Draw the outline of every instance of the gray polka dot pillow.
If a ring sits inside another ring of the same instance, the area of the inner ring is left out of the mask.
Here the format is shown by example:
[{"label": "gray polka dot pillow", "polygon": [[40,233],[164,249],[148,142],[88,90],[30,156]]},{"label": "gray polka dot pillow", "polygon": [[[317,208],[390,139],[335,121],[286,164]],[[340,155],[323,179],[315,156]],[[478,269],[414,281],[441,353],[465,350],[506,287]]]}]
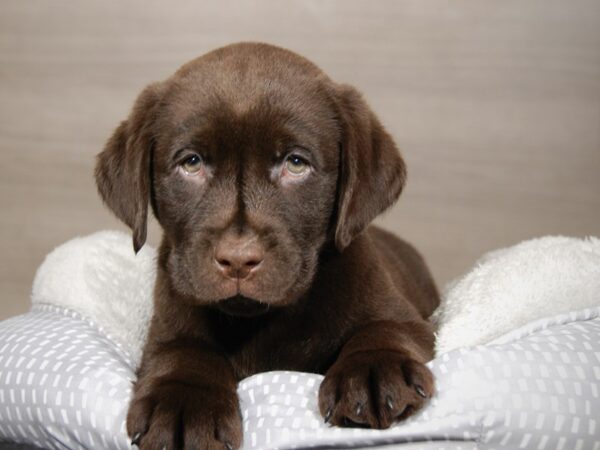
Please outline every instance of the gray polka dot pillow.
[{"label": "gray polka dot pillow", "polygon": [[[577,311],[559,312],[557,305],[538,307],[538,318],[519,327],[503,325],[490,334],[491,324],[481,329],[470,321],[471,337],[463,346],[454,345],[460,339],[450,331],[464,314],[473,314],[470,308],[461,314],[454,292],[467,299],[475,288],[467,289],[475,271],[495,261],[506,263],[506,251],[479,262],[475,269],[453,285],[437,318],[443,348],[429,365],[437,378],[437,392],[425,410],[388,430],[343,429],[326,426],[317,411],[317,392],[322,376],[312,374],[281,372],[262,373],[241,381],[239,391],[244,421],[244,449],[337,448],[392,445],[396,448],[445,449],[505,448],[512,449],[600,449],[600,290],[587,291],[597,275],[590,255],[600,255],[594,251],[572,258],[579,263],[579,272],[593,277],[585,281],[585,302],[577,290],[561,291]],[[125,430],[125,417],[140,346],[144,335],[143,326],[136,332],[120,330],[117,322],[106,319],[127,311],[94,313],[93,307],[78,308],[74,297],[81,296],[80,305],[96,295],[88,283],[75,278],[64,290],[54,276],[38,274],[34,288],[34,306],[29,313],[0,322],[0,442],[24,443],[46,449],[130,449]],[[131,265],[130,242],[118,233],[104,233],[77,244],[97,253],[98,259],[90,258],[101,273],[101,262],[113,266],[119,263],[129,267],[145,266],[143,261]],[[109,279],[118,291],[120,283],[145,284],[152,274],[130,277],[122,270]],[[498,322],[506,321],[506,314],[516,314],[511,321],[518,324],[522,316],[509,301],[534,302],[530,294],[520,299],[517,291],[511,297]],[[70,277],[107,277],[79,263],[71,267]],[[151,309],[139,310],[146,300],[130,301],[140,317],[149,317]],[[479,289],[480,303],[494,302]],[[63,302],[50,298],[57,293],[70,298]],[[64,262],[76,259],[72,252],[70,257],[59,258]],[[536,283],[535,274],[523,273]],[[491,275],[487,270],[478,279]],[[54,267],[61,264],[49,258]],[[563,240],[559,247],[569,247]],[[538,260],[537,269],[545,264]]]}]

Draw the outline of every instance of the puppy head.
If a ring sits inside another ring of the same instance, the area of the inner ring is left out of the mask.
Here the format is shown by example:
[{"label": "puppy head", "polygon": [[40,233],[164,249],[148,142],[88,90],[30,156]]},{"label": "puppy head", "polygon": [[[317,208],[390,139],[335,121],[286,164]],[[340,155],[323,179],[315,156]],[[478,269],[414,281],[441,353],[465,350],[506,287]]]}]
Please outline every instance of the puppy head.
[{"label": "puppy head", "polygon": [[342,252],[374,217],[391,205],[399,195],[405,180],[404,164],[393,141],[354,88],[333,83],[316,66],[292,52],[264,44],[236,44],[213,51],[185,65],[166,81],[150,85],[140,94],[128,119],[122,122],[99,155],[95,173],[99,192],[110,209],[133,230],[134,248],[137,252],[145,242],[148,202],[164,231],[161,263],[174,290],[193,304],[212,304],[231,314],[252,315],[270,307],[291,304],[307,291],[313,279],[321,249],[330,241]]}]

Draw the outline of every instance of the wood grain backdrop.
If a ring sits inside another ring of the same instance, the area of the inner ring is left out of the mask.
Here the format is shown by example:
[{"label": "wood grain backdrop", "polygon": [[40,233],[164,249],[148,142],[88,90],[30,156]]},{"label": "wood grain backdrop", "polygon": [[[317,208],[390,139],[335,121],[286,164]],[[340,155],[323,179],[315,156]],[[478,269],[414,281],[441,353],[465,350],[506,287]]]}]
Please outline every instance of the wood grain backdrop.
[{"label": "wood grain backdrop", "polygon": [[[33,273],[47,252],[69,238],[102,229],[123,227],[100,204],[92,178],[94,157],[115,125],[125,117],[137,93],[149,82],[166,77],[182,63],[217,46],[240,40],[261,40],[291,48],[311,58],[337,80],[354,84],[363,92],[400,145],[409,166],[409,182],[399,204],[379,222],[414,242],[425,254],[440,285],[467,269],[482,252],[544,234],[600,235],[600,1],[459,0],[454,2],[429,0],[177,1],[139,1],[1,0],[0,13],[0,319],[26,310]],[[151,230],[152,243],[158,240],[156,225]]]}]

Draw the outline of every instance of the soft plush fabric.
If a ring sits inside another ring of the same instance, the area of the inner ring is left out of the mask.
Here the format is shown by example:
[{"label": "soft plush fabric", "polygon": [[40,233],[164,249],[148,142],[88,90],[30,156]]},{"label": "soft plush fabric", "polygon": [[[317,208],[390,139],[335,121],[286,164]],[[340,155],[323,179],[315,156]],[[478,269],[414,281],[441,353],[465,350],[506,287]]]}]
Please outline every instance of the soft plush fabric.
[{"label": "soft plush fabric", "polygon": [[137,363],[141,357],[141,350],[147,334],[149,321],[153,311],[152,295],[156,273],[155,268],[156,250],[149,245],[144,246],[136,255],[133,249],[131,236],[119,231],[101,231],[88,236],[73,239],[58,247],[48,254],[38,270],[34,279],[31,298],[33,305],[48,304],[64,307],[91,318],[112,336],[116,341],[130,352]]},{"label": "soft plush fabric", "polygon": [[486,343],[507,332],[536,319],[599,305],[600,283],[600,240],[596,238],[580,239],[565,237],[544,237],[527,241],[509,248],[497,250],[484,255],[467,274],[454,281],[447,287],[442,304],[436,311],[433,318],[439,325],[436,338],[436,353],[440,354],[461,347]]},{"label": "soft plush fabric", "polygon": [[[437,392],[428,406],[413,418],[386,431],[332,428],[323,423],[316,406],[319,375],[287,372],[261,373],[240,382],[239,391],[244,421],[244,449],[315,447],[338,447],[397,444],[397,448],[511,448],[575,448],[600,450],[600,330],[600,290],[597,286],[599,265],[597,239],[545,238],[486,255],[469,274],[453,283],[437,316],[438,323],[438,357],[428,364],[437,379]],[[52,252],[39,270],[34,283],[32,312],[0,323],[0,440],[27,443],[50,449],[130,449],[124,424],[134,374],[151,312],[151,290],[155,253],[150,247],[135,257],[129,237],[119,232],[104,232],[69,242]],[[539,262],[529,262],[527,255]]]}]

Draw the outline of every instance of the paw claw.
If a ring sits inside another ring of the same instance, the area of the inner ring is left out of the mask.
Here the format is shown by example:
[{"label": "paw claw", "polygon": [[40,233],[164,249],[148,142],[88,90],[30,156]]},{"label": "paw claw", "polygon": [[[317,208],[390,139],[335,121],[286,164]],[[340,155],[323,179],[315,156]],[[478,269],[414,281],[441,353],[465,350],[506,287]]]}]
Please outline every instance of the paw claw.
[{"label": "paw claw", "polygon": [[361,416],[363,411],[363,405],[359,403],[360,404],[357,404],[356,410],[355,412],[356,416]]},{"label": "paw claw", "polygon": [[330,422],[332,416],[333,410],[331,407],[327,412],[324,418],[325,423],[329,423],[329,420]]},{"label": "paw claw", "polygon": [[390,396],[387,396],[386,399],[386,405],[389,410],[392,411],[394,407],[392,399]]},{"label": "paw claw", "polygon": [[131,441],[131,446],[139,446],[139,444],[141,440],[142,434],[139,432],[138,432],[134,434]]},{"label": "paw claw", "polygon": [[424,398],[427,398],[427,395],[422,386],[416,384],[415,389],[417,393],[417,394]]}]

